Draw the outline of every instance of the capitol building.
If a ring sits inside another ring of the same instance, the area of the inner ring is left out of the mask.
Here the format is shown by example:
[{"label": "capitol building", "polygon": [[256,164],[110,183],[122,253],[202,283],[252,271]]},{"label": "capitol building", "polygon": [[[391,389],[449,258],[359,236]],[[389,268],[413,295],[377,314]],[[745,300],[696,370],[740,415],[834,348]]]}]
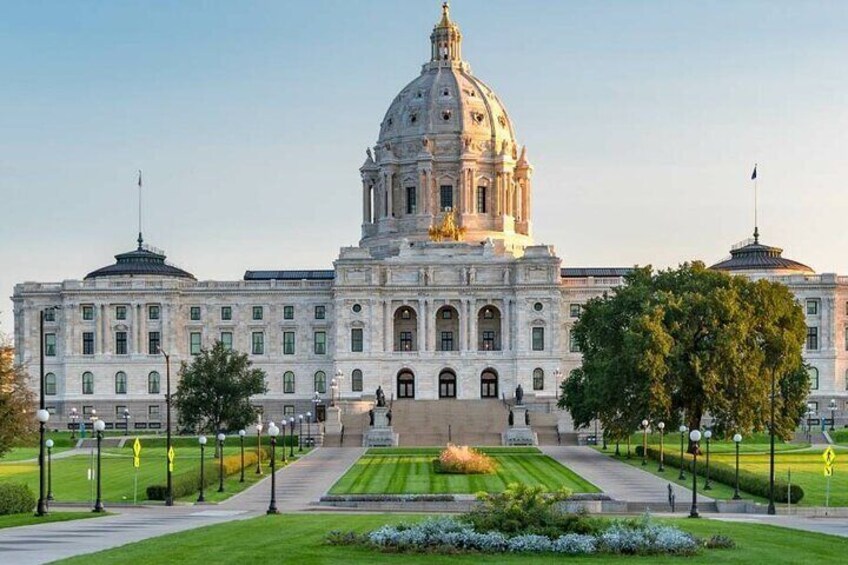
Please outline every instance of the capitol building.
[{"label": "capitol building", "polygon": [[[574,433],[570,417],[555,407],[560,381],[582,361],[570,333],[584,303],[620,285],[630,268],[578,268],[564,265],[552,246],[536,243],[533,221],[533,165],[502,99],[474,73],[462,56],[463,35],[445,7],[430,36],[430,53],[419,74],[393,97],[380,123],[376,144],[369,149],[350,190],[361,190],[361,238],[358,246],[342,248],[331,269],[297,270],[295,264],[248,271],[239,280],[199,280],[190,272],[169,265],[163,252],[145,245],[140,233],[134,249],[117,255],[114,263],[59,282],[24,282],[15,286],[13,298],[16,359],[33,375],[33,388],[38,390],[40,313],[44,311],[46,395],[52,426],[67,427],[72,409],[88,417],[94,409],[110,428],[163,429],[165,418],[165,351],[170,357],[174,391],[179,365],[217,341],[244,353],[267,374],[268,393],[253,400],[267,420],[314,410],[322,420],[332,395],[339,401],[345,426],[355,430],[379,385],[394,402],[396,423],[414,431],[416,405],[434,414],[440,403],[456,407],[447,416],[455,426],[475,427],[475,415],[506,423],[502,405],[520,384],[541,442],[547,432]],[[734,274],[781,281],[790,287],[807,313],[808,334],[805,352],[812,383],[811,401],[822,413],[834,399],[844,415],[848,366],[848,277],[815,273],[811,268],[783,257],[781,249],[762,244],[758,237],[731,250],[731,257],[712,266]],[[427,423],[431,434],[445,421]]]}]

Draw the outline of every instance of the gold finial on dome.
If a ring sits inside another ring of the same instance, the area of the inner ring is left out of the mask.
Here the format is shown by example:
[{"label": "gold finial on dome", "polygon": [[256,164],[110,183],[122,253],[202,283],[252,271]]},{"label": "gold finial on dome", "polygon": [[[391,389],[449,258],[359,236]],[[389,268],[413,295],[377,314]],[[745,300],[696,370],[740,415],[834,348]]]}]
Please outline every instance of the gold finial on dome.
[{"label": "gold finial on dome", "polygon": [[450,7],[449,6],[449,2],[443,2],[442,7],[442,17],[440,23],[439,21],[438,27],[446,27],[450,26],[451,22],[449,12]]}]

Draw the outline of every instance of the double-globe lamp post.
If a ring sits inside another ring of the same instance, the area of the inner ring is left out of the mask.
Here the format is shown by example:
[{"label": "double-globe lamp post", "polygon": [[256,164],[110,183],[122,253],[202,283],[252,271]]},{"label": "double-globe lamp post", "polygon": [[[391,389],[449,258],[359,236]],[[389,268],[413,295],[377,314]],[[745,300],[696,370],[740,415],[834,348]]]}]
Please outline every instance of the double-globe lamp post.
[{"label": "double-globe lamp post", "polygon": [[311,412],[307,412],[307,444],[306,442],[307,447],[311,445],[312,437],[311,431],[312,423],[312,414]]},{"label": "double-globe lamp post", "polygon": [[692,469],[692,504],[689,516],[691,518],[700,518],[697,506],[697,464],[698,444],[701,439],[702,435],[699,430],[695,429],[690,432],[689,437],[690,441],[694,444],[694,448],[692,451],[693,458]]},{"label": "double-globe lamp post", "polygon": [[298,452],[303,452],[303,428],[304,416],[305,415],[301,414],[298,416],[299,420],[299,425],[298,448]]},{"label": "double-globe lamp post", "polygon": [[289,418],[290,438],[290,444],[289,449],[290,447],[289,456],[294,459],[294,431],[295,419],[293,416]]},{"label": "double-globe lamp post", "polygon": [[658,472],[664,472],[664,433],[665,423],[661,421],[657,425],[660,435],[660,448],[659,463]]},{"label": "double-globe lamp post", "polygon": [[223,432],[219,432],[217,436],[218,445],[219,465],[219,485],[218,492],[223,494],[224,490],[224,443],[226,436]]},{"label": "double-globe lamp post", "polygon": [[101,462],[101,447],[103,435],[103,431],[105,430],[105,422],[101,419],[97,419],[94,423],[94,431],[96,432],[97,444],[97,468],[96,473],[97,477],[96,490],[96,500],[93,512],[98,513],[103,513],[105,509],[102,503],[102,497]]},{"label": "double-globe lamp post", "polygon": [[733,497],[733,500],[740,500],[741,498],[739,490],[739,460],[740,444],[742,440],[741,434],[737,433],[732,438],[735,445],[735,488]]},{"label": "double-globe lamp post", "polygon": [[711,430],[707,430],[702,434],[706,442],[706,456],[705,479],[705,483],[703,489],[705,491],[712,489],[710,482],[710,441],[712,434]]},{"label": "double-globe lamp post", "polygon": [[684,449],[685,435],[688,430],[687,425],[682,425],[679,427],[680,437],[680,472],[677,480],[685,480],[684,467],[685,462],[684,459]]},{"label": "double-globe lamp post", "polygon": [[279,514],[276,503],[276,485],[275,481],[276,459],[275,453],[276,443],[276,439],[280,432],[280,429],[271,421],[268,426],[267,432],[270,439],[271,451],[271,457],[270,461],[271,467],[271,490],[270,503],[266,514]]},{"label": "double-globe lamp post", "polygon": [[71,435],[70,439],[72,440],[76,439],[76,435],[77,423],[80,419],[79,413],[75,407],[71,407],[69,415],[69,419],[71,420]]},{"label": "double-globe lamp post", "polygon": [[286,463],[287,462],[286,449],[285,443],[286,435],[286,424],[287,422],[285,417],[283,417],[280,423],[281,434],[283,443],[281,451],[282,453],[281,462]]},{"label": "double-globe lamp post", "polygon": [[260,421],[255,426],[257,437],[257,447],[256,451],[257,459],[257,464],[255,474],[257,475],[261,475],[263,474],[261,466],[261,435],[263,427]]},{"label": "double-globe lamp post", "polygon": [[51,439],[46,440],[47,456],[47,500],[50,501],[54,500],[52,489],[52,449],[54,445],[54,441]]},{"label": "double-globe lamp post", "polygon": [[204,473],[204,462],[205,446],[207,442],[206,436],[202,435],[198,437],[198,442],[200,446],[200,471],[199,494],[197,501],[199,503],[205,502],[204,491],[205,474]]},{"label": "double-globe lamp post", "polygon": [[834,432],[835,430],[835,414],[837,407],[837,403],[835,399],[831,399],[829,403],[829,408],[831,413],[830,426],[829,431]]},{"label": "double-globe lamp post", "polygon": [[648,425],[649,423],[647,419],[643,419],[641,423],[643,430],[643,449],[642,466],[647,466],[647,439]]},{"label": "double-globe lamp post", "polygon": [[244,440],[246,433],[245,429],[240,429],[238,435],[239,435],[240,443],[241,468],[240,473],[240,481],[241,483],[245,482],[244,467],[245,467],[244,462]]},{"label": "double-globe lamp post", "polygon": [[36,417],[39,423],[39,434],[40,438],[39,443],[39,497],[37,505],[36,516],[44,516],[48,513],[47,505],[46,488],[45,490],[46,480],[45,449],[45,426],[49,419],[49,412],[43,407],[36,412]]}]

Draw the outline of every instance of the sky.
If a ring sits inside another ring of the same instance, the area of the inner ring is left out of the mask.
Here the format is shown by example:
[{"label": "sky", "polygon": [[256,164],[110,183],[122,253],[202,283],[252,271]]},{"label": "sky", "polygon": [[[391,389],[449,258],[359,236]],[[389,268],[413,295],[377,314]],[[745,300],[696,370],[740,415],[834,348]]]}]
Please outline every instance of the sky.
[{"label": "sky", "polygon": [[[11,296],[15,282],[78,279],[134,247],[137,234],[137,169],[144,170],[143,227],[146,242],[166,250],[169,260],[204,279],[238,280],[247,269],[330,268],[340,247],[358,243],[361,214],[359,168],[392,99],[429,58],[429,35],[441,12],[436,0],[190,1],[2,2],[0,25],[0,305],[0,332],[12,332]],[[760,239],[821,272],[848,273],[844,167],[848,148],[848,2],[724,1],[702,2],[619,1],[455,0],[450,12],[463,31],[463,53],[475,73],[499,93],[535,168],[533,218],[535,241],[554,245],[565,266],[673,266],[692,258],[714,263],[753,231],[752,166],[758,162]]]}]

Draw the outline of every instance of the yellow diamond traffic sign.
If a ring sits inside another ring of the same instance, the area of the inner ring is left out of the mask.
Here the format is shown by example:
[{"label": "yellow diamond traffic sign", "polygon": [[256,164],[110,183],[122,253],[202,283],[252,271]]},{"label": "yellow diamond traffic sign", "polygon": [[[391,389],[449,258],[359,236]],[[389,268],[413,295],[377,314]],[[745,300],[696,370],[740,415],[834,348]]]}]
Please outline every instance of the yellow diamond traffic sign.
[{"label": "yellow diamond traffic sign", "polygon": [[828,446],[823,453],[822,456],[826,466],[830,466],[835,462],[836,454],[832,446]]},{"label": "yellow diamond traffic sign", "polygon": [[170,472],[173,472],[173,464],[175,457],[175,452],[173,446],[171,446],[167,454],[168,462],[168,467]]},{"label": "yellow diamond traffic sign", "polygon": [[133,460],[133,464],[135,468],[140,468],[140,455],[142,447],[140,442],[138,438],[136,438],[133,445],[133,453],[134,455]]}]

